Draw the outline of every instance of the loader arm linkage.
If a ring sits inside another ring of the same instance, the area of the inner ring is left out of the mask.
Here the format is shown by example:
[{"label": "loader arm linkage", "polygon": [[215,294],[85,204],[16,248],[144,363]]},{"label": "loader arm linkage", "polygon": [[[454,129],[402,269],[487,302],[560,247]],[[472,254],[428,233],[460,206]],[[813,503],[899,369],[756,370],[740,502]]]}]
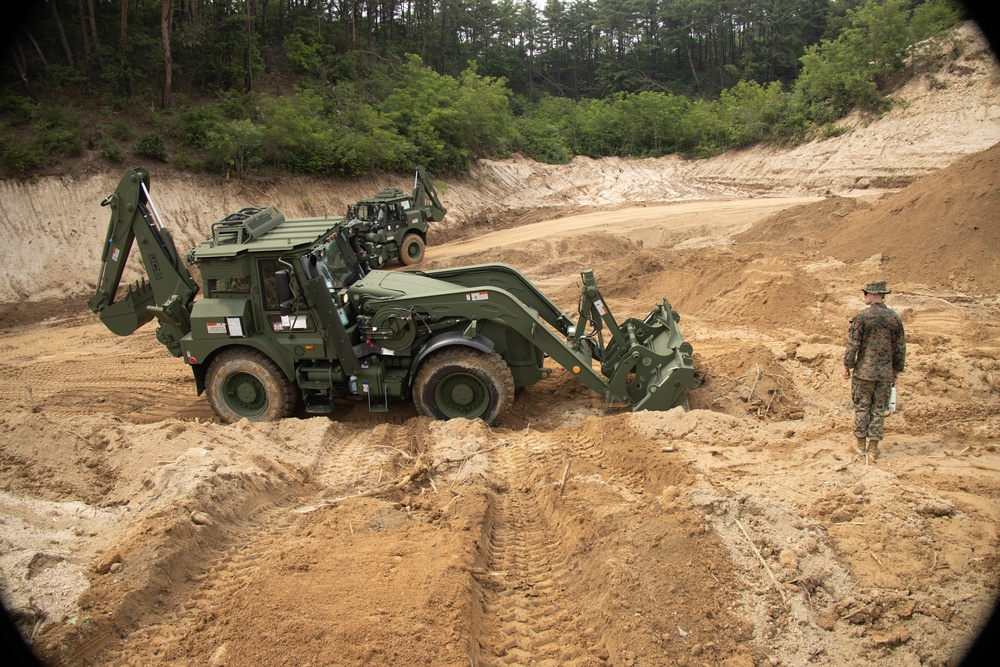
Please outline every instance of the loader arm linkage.
[{"label": "loader arm linkage", "polygon": [[[169,230],[162,226],[158,214],[149,197],[149,174],[144,168],[127,170],[115,192],[102,202],[102,206],[110,206],[111,213],[107,234],[101,257],[101,268],[96,290],[88,305],[112,332],[122,336],[129,335],[154,318],[158,319],[157,339],[167,347],[174,356],[181,356],[180,339],[191,331],[190,316],[193,300],[199,289],[178,253]],[[134,242],[137,246],[147,277],[127,287],[125,293],[118,298],[118,290]]]},{"label": "loader arm linkage", "polygon": [[[631,318],[618,325],[599,292],[592,270],[583,271],[579,321],[574,328],[571,319],[518,271],[506,265],[489,264],[431,271],[424,274],[476,291],[472,300],[464,293],[456,293],[450,307],[473,320],[500,320],[515,330],[591,389],[601,394],[609,404],[629,404],[635,410],[667,410],[679,406],[687,407],[686,390],[694,386],[693,347],[683,339],[677,324],[680,318],[665,299],[642,320]],[[432,303],[441,306],[445,301],[443,295],[436,295]],[[600,362],[600,373],[593,366],[594,360]],[[607,341],[603,335],[605,326],[610,334]]]},{"label": "loader arm linkage", "polygon": [[623,402],[633,405],[633,410],[666,410],[681,405],[687,408],[686,389],[694,385],[693,349],[690,343],[684,341],[677,325],[680,319],[667,300],[653,309],[643,320],[629,318],[619,325],[611,313],[597,287],[593,272],[588,270],[581,273],[583,283],[580,306],[580,318],[570,341],[571,346],[578,347],[585,337],[585,324],[591,323],[599,340],[602,329],[601,324],[606,325],[612,338],[600,351],[601,371],[608,379],[606,397],[609,402]]}]

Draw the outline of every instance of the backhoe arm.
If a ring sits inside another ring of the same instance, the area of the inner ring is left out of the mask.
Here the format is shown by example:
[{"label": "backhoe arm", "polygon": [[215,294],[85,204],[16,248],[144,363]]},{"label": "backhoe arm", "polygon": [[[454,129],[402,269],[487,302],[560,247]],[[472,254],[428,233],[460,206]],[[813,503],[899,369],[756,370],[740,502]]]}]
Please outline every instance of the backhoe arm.
[{"label": "backhoe arm", "polygon": [[[114,193],[106,198],[101,205],[111,207],[111,216],[101,258],[101,269],[95,294],[87,303],[113,333],[124,336],[132,333],[155,317],[161,322],[156,336],[176,357],[181,355],[180,338],[190,331],[190,315],[191,305],[199,288],[183,264],[168,230],[162,226],[149,196],[149,173],[143,167],[126,171]],[[125,294],[117,298],[122,276],[134,242],[138,246],[147,277],[127,287]]]},{"label": "backhoe arm", "polygon": [[[416,172],[413,196],[415,208],[419,210],[423,209],[427,218],[436,222],[440,222],[443,218],[447,211],[442,205],[432,181],[426,174],[422,167],[418,167]],[[429,197],[430,203],[426,203]]]}]

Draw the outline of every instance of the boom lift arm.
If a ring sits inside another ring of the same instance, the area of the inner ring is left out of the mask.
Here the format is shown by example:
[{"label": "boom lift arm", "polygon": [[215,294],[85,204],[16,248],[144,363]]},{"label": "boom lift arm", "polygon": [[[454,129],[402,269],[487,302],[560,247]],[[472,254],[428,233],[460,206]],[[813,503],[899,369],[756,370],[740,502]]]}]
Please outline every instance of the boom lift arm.
[{"label": "boom lift arm", "polygon": [[[193,300],[200,289],[182,262],[169,230],[164,227],[149,196],[149,172],[142,167],[126,171],[115,192],[101,203],[111,208],[111,216],[101,258],[101,269],[95,294],[87,303],[113,333],[123,336],[129,335],[154,318],[158,319],[157,339],[167,347],[174,356],[181,356],[180,339],[191,331],[190,316]],[[126,293],[117,299],[122,277],[133,243],[137,244],[147,276],[126,288]]]}]

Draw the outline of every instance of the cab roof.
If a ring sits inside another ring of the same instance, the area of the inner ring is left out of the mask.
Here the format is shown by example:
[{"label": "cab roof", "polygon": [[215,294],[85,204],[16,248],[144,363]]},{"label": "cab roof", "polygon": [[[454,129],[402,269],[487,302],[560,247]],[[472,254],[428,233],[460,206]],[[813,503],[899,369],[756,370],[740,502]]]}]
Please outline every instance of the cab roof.
[{"label": "cab roof", "polygon": [[286,219],[273,206],[265,209],[244,209],[212,225],[212,234],[201,242],[193,252],[195,260],[214,258],[229,258],[248,253],[279,253],[312,247],[328,240],[344,221],[344,217],[326,217]]}]

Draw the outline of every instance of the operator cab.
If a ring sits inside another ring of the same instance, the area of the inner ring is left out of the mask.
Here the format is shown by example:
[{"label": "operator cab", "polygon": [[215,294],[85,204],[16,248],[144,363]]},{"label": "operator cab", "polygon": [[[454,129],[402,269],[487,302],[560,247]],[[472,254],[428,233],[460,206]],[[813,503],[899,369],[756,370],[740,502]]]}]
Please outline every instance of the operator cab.
[{"label": "operator cab", "polygon": [[320,274],[324,276],[331,291],[335,293],[351,285],[364,276],[364,271],[359,261],[356,251],[342,230],[338,230],[318,253],[316,266]]}]

